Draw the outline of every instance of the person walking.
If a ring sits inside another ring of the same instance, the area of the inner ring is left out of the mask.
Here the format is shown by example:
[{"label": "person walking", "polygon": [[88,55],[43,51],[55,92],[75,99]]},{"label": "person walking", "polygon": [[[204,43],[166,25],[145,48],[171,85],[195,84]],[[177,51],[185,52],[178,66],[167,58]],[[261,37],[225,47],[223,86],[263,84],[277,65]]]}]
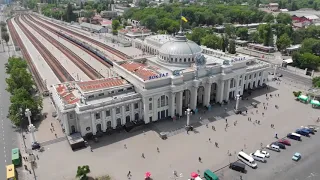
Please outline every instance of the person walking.
[{"label": "person walking", "polygon": [[125,145],[124,143],[124,148],[127,149],[126,143]]},{"label": "person walking", "polygon": [[227,124],[227,119],[225,119],[225,120]]},{"label": "person walking", "polygon": [[211,138],[209,138],[209,142],[211,142]]},{"label": "person walking", "polygon": [[277,140],[278,138],[278,134],[276,132],[275,137]]},{"label": "person walking", "polygon": [[215,126],[212,126],[212,130],[216,131],[215,130]]},{"label": "person walking", "polygon": [[142,154],[142,158],[145,158],[145,156],[143,152]]},{"label": "person walking", "polygon": [[157,148],[157,152],[160,153],[160,151],[158,147]]},{"label": "person walking", "polygon": [[128,178],[132,177],[131,176],[131,171],[129,171],[127,175]]},{"label": "person walking", "polygon": [[200,156],[198,159],[201,164],[202,160]]}]

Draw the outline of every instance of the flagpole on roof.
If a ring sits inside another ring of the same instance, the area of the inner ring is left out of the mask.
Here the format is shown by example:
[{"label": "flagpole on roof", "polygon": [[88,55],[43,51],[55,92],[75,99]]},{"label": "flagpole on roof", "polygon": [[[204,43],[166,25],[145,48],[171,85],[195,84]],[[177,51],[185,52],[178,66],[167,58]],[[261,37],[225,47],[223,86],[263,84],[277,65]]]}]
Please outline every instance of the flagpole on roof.
[{"label": "flagpole on roof", "polygon": [[180,7],[180,12],[181,10],[180,17],[180,32],[182,32],[182,7]]}]

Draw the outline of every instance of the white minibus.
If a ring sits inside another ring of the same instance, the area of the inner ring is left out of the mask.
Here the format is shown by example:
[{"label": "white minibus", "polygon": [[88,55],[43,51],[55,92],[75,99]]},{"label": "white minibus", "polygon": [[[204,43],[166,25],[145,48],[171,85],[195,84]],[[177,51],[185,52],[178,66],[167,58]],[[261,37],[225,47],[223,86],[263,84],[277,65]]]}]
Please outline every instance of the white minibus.
[{"label": "white minibus", "polygon": [[241,150],[238,154],[238,159],[239,159],[243,162],[249,166],[253,168],[256,168],[257,166],[257,164],[253,158],[242,151]]}]

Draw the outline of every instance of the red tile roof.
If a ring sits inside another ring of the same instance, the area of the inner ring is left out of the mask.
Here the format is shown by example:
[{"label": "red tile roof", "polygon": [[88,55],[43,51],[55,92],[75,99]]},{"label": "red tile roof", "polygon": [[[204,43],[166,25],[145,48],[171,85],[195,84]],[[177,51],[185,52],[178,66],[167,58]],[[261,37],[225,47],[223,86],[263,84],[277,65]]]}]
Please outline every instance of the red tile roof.
[{"label": "red tile roof", "polygon": [[56,89],[59,95],[64,102],[64,103],[69,104],[73,104],[79,101],[79,100],[72,92],[68,90],[66,86],[63,84],[59,84],[57,88],[56,86]]},{"label": "red tile roof", "polygon": [[145,64],[134,62],[130,61],[132,62],[126,62],[120,65],[129,71],[135,74],[144,80],[149,80],[149,77],[155,75],[157,75],[157,73],[148,68]]},{"label": "red tile roof", "polygon": [[81,90],[85,92],[90,91],[91,91],[108,88],[110,87],[114,87],[124,85],[129,83],[125,80],[118,77],[114,77],[116,78],[111,78],[96,80],[89,81],[79,82],[77,84]]}]

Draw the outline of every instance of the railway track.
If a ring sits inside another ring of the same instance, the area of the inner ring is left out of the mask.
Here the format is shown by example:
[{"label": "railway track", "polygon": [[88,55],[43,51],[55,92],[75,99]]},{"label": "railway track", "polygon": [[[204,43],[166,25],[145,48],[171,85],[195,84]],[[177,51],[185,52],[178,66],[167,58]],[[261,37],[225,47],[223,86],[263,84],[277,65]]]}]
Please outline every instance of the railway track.
[{"label": "railway track", "polygon": [[15,20],[18,25],[23,32],[34,46],[38,51],[44,59],[55,74],[60,81],[60,82],[73,81],[74,81],[74,79],[61,64],[52,54],[26,27],[21,23],[19,18],[15,18]]},{"label": "railway track", "polygon": [[72,51],[64,45],[52,37],[44,31],[28,20],[23,16],[21,16],[21,19],[33,29],[43,37],[49,42],[53,45],[60,51],[69,59],[80,69],[91,79],[98,79],[104,77],[86,62]]},{"label": "railway track", "polygon": [[[129,59],[131,59],[131,57],[120,51],[107,45],[83,35],[79,33],[77,33],[73,31],[48,21],[46,21],[38,17],[35,17],[40,21],[49,24],[62,30],[69,33],[79,37],[96,45],[110,52],[115,55],[124,60]],[[33,16],[35,15],[30,15]]]},{"label": "railway track", "polygon": [[75,46],[79,47],[82,50],[89,54],[97,60],[103,64],[107,67],[111,68],[112,67],[109,63],[105,61],[101,58],[92,52],[68,39],[63,36],[59,35],[58,31],[55,30],[49,26],[48,26],[45,24],[39,21],[36,21],[32,16],[28,15],[26,15],[29,19],[31,21],[35,23],[35,24],[39,24],[40,26],[45,28],[47,30],[53,33],[74,45]]},{"label": "railway track", "polygon": [[46,95],[48,95],[48,91],[47,87],[43,81],[40,75],[27,50],[13,25],[12,20],[13,20],[12,18],[7,20],[8,27],[11,34],[12,39],[15,46],[19,46],[21,50],[22,54],[28,65],[28,68],[31,73],[39,91],[43,94]]}]

